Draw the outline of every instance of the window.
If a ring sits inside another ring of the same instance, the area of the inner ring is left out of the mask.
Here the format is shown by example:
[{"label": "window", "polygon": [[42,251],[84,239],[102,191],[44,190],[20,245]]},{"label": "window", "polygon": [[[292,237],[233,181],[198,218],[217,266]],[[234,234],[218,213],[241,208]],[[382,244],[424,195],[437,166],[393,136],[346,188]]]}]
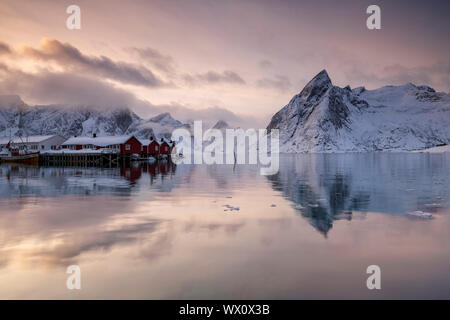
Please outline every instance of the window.
[{"label": "window", "polygon": [[43,151],[45,147],[43,146],[45,145],[41,145],[41,148]]},{"label": "window", "polygon": [[125,150],[129,151],[130,149],[131,151],[131,145],[130,144],[126,144],[125,146]]},{"label": "window", "polygon": [[155,151],[158,151],[158,146],[155,146]]},{"label": "window", "polygon": [[166,151],[168,151],[168,147],[166,145],[165,150]]}]

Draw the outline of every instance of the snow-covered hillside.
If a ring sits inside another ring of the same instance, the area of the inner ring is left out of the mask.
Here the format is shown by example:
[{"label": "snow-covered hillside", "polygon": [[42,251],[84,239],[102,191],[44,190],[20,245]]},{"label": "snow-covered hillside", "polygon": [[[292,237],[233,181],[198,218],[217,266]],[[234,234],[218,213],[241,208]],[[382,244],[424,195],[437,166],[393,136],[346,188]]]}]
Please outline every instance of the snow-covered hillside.
[{"label": "snow-covered hillside", "polygon": [[374,90],[367,90],[363,87],[359,87],[352,90],[349,86],[342,88],[333,85],[326,71],[323,70],[309,82],[301,92],[293,97],[291,101],[272,117],[267,129],[280,129],[280,151],[290,153],[313,152],[349,152],[372,151],[404,151],[415,150],[450,143],[450,95],[446,93],[439,93],[427,86],[417,86],[410,83],[402,86],[387,86]]},{"label": "snow-covered hillside", "polygon": [[99,136],[103,136],[133,134],[140,138],[161,137],[170,137],[172,130],[181,126],[190,127],[177,120],[173,119],[169,113],[164,113],[148,120],[144,120],[127,108],[107,110],[95,107],[77,106],[60,106],[56,105],[36,106],[29,106],[23,102],[19,96],[10,95],[8,96],[0,96],[0,137],[41,135],[60,134],[66,137],[79,136],[90,136],[95,133]]}]

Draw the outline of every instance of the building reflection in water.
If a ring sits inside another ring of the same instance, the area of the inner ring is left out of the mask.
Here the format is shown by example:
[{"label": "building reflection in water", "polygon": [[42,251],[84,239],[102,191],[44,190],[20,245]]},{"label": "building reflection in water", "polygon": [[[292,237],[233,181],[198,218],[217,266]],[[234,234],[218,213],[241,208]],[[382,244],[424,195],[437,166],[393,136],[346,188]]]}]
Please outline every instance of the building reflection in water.
[{"label": "building reflection in water", "polygon": [[29,196],[35,196],[39,197],[78,194],[88,195],[93,194],[102,194],[114,193],[114,195],[129,195],[133,188],[137,188],[138,182],[146,183],[148,178],[150,186],[156,186],[168,182],[175,177],[176,165],[169,161],[160,161],[156,163],[134,163],[129,167],[106,168],[88,167],[50,167],[28,166],[13,164],[2,164],[0,167],[0,180],[4,181],[0,185],[0,198],[17,198]]}]

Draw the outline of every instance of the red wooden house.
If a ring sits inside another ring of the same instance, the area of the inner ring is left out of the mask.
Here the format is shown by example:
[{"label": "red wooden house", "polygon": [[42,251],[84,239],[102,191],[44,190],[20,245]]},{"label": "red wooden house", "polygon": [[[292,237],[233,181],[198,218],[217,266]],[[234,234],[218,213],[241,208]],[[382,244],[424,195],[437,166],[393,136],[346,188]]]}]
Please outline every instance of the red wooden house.
[{"label": "red wooden house", "polygon": [[[164,151],[169,145],[167,141],[166,140],[166,144],[162,145],[165,139],[161,139],[161,142],[159,142],[152,137],[149,139],[141,139],[140,141],[142,145],[142,152],[140,153],[147,155],[155,155],[162,154],[160,153],[166,154],[167,151]],[[169,152],[172,149],[168,148]]]},{"label": "red wooden house", "polygon": [[142,151],[142,145],[140,141],[136,138],[133,136],[130,137],[130,138],[120,145],[120,150],[122,154],[140,154]]},{"label": "red wooden house", "polygon": [[167,155],[171,153],[173,145],[172,141],[169,141],[165,139],[161,138],[160,147],[160,154],[167,154]]},{"label": "red wooden house", "polygon": [[142,147],[141,154],[146,155],[148,154],[148,145],[147,140],[140,140],[140,141],[142,145]]},{"label": "red wooden house", "polygon": [[87,150],[110,149],[122,154],[138,154],[142,152],[142,145],[140,141],[133,136],[119,136],[97,137],[95,135],[92,137],[77,137],[71,138],[65,141],[62,145],[63,149],[78,150],[89,149]]},{"label": "red wooden house", "polygon": [[155,155],[155,154],[159,154],[160,150],[160,145],[157,141],[152,138],[150,139],[150,143],[148,147],[148,154]]}]

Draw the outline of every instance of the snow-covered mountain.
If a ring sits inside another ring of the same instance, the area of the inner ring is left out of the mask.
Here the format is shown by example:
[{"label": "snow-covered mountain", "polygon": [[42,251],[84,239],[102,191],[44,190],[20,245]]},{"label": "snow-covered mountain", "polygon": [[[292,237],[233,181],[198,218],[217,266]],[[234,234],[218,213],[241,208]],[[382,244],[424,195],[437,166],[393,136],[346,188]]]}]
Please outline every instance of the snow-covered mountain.
[{"label": "snow-covered mountain", "polygon": [[213,129],[226,129],[230,128],[230,127],[227,122],[223,120],[219,120],[212,128]]},{"label": "snow-covered mountain", "polygon": [[169,113],[164,113],[148,120],[144,120],[127,108],[106,110],[101,108],[82,106],[61,106],[57,105],[29,106],[23,102],[19,96],[9,95],[0,97],[0,137],[60,134],[66,137],[77,136],[89,136],[95,133],[99,136],[133,134],[140,138],[161,137],[170,137],[172,130],[181,126],[190,127],[177,120],[173,119]]},{"label": "snow-covered mountain", "polygon": [[419,149],[450,143],[450,94],[438,92],[427,86],[417,86],[411,83],[401,86],[387,86],[374,90],[367,90],[363,87],[359,87],[352,90],[349,86],[342,88],[333,85],[326,71],[324,69],[312,79],[299,94],[295,95],[290,102],[272,117],[267,129],[279,129],[280,137],[280,151],[291,153],[314,152],[348,152],[371,151],[403,151]]},{"label": "snow-covered mountain", "polygon": [[137,133],[138,136],[147,137],[153,136],[170,138],[174,129],[182,127],[188,129],[192,127],[188,124],[184,124],[178,120],[176,120],[168,113],[163,113],[148,120],[141,121],[136,127]]}]

